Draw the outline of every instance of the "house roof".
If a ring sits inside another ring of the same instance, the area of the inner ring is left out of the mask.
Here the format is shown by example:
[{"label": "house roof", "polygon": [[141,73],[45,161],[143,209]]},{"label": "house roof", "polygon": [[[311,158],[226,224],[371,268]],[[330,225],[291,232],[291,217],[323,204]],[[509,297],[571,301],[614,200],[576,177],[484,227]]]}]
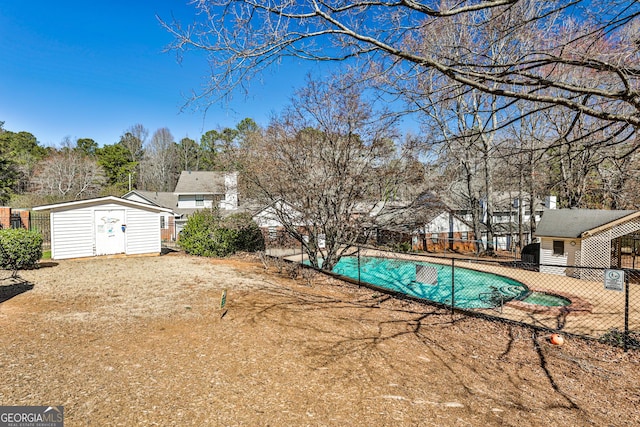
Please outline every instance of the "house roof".
[{"label": "house roof", "polygon": [[210,171],[182,171],[175,188],[174,193],[177,194],[225,194],[225,176],[228,172]]},{"label": "house roof", "polygon": [[424,192],[418,196],[414,202],[409,204],[395,203],[386,204],[383,208],[376,216],[375,220],[380,228],[392,231],[410,233],[430,222],[443,213],[447,213],[452,215],[458,220],[466,224],[466,221],[451,211],[446,204],[443,203],[440,198],[433,193],[429,192]]},{"label": "house roof", "polygon": [[63,210],[94,205],[94,206],[111,203],[132,207],[161,212],[170,212],[171,209],[125,199],[123,198],[112,196],[74,201],[38,206],[33,208],[34,211],[49,210]]},{"label": "house roof", "polygon": [[171,192],[156,192],[152,191],[132,190],[124,195],[123,198],[127,199],[129,195],[135,194],[142,198],[146,200],[151,204],[169,209],[173,209],[177,207],[178,197],[175,193]]},{"label": "house roof", "polygon": [[[503,212],[518,211],[515,206],[516,200],[520,197],[527,208],[531,198],[530,194],[526,192],[510,191],[496,191],[492,193],[493,212]],[[457,211],[465,211],[469,209],[468,202],[465,198],[466,189],[462,189],[458,187],[454,187],[450,192],[441,195],[440,198],[450,209]],[[534,211],[541,211],[544,205],[542,200],[536,197],[534,200]]]},{"label": "house roof", "polygon": [[578,238],[584,237],[598,229],[608,226],[612,226],[616,223],[622,220],[626,220],[640,215],[640,211],[630,210],[606,210],[584,209],[546,209],[543,214],[540,222],[535,233],[536,236],[541,237]]}]

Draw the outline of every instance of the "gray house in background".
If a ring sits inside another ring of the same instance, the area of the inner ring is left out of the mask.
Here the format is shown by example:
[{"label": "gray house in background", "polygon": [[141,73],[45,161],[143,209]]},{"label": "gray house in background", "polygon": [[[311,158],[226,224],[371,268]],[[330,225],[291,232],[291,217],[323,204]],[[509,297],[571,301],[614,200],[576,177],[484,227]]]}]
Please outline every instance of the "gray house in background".
[{"label": "gray house in background", "polygon": [[238,172],[187,171],[183,171],[179,178],[173,193],[177,196],[177,204],[176,208],[178,212],[188,214],[200,209],[217,207],[222,211],[234,211],[238,209],[239,198],[238,197]]},{"label": "gray house in background", "polygon": [[622,261],[625,254],[635,257],[635,249],[626,242],[633,241],[633,236],[640,231],[640,211],[626,210],[557,209],[550,209],[545,211],[534,235],[540,240],[540,271],[548,273],[577,277],[589,280],[602,280],[602,270],[571,267],[596,267],[600,269],[622,266]]},{"label": "gray house in background", "polygon": [[180,176],[173,192],[159,192],[136,190],[126,193],[122,198],[169,209],[172,211],[164,215],[162,219],[163,235],[163,240],[175,240],[178,234],[186,222],[189,215],[199,210],[217,207],[223,215],[237,211],[239,207],[238,184],[238,172],[207,171],[183,171]]}]

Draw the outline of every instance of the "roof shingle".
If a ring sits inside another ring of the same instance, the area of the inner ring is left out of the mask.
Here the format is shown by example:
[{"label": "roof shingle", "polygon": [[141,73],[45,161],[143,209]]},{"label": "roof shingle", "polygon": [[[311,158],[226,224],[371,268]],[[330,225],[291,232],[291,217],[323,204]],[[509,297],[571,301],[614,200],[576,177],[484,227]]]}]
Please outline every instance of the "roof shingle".
[{"label": "roof shingle", "polygon": [[580,238],[584,232],[588,231],[633,214],[639,211],[631,210],[607,210],[585,209],[547,209],[542,216],[540,223],[535,233],[536,236],[567,238]]}]

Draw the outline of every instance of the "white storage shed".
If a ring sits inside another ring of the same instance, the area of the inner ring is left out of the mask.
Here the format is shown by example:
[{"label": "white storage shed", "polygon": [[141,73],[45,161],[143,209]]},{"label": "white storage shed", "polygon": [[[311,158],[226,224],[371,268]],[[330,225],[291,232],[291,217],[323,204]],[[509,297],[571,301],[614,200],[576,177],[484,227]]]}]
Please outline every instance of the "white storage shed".
[{"label": "white storage shed", "polygon": [[[640,232],[640,211],[630,210],[563,209],[550,209],[545,211],[535,234],[540,240],[540,272],[577,277],[586,280],[602,280],[604,269],[616,266],[612,256],[616,251],[615,241],[623,236]],[[618,247],[617,251],[619,255],[622,248]]]},{"label": "white storage shed", "polygon": [[169,209],[111,196],[99,198],[62,203],[35,207],[34,211],[50,211],[51,245],[51,259],[62,259],[120,254],[132,255],[147,254],[161,254],[161,236],[160,219],[161,213],[170,212]]}]

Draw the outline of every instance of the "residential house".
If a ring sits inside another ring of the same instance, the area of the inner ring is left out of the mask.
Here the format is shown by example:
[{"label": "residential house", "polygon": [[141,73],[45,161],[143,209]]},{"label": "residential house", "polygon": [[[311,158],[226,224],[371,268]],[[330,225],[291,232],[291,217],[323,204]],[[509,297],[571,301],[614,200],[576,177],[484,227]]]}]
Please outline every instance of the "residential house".
[{"label": "residential house", "polygon": [[178,197],[177,204],[177,211],[187,214],[200,209],[217,207],[222,211],[232,211],[237,210],[239,205],[237,172],[188,171],[182,171],[175,188],[174,193]]},{"label": "residential house", "polygon": [[472,227],[469,221],[459,215],[453,210],[439,197],[431,192],[424,192],[412,204],[405,216],[410,216],[414,221],[404,221],[412,227],[412,250],[435,251],[439,252],[444,250],[459,251],[475,251],[475,238]]},{"label": "residential house", "polygon": [[173,192],[158,192],[135,190],[126,193],[123,198],[170,209],[171,213],[161,216],[163,231],[163,239],[175,240],[186,222],[189,215],[199,210],[217,207],[223,215],[235,212],[239,209],[239,204],[237,172],[203,171],[183,171],[180,176]]},{"label": "residential house", "polygon": [[[284,248],[292,248],[301,246],[286,231],[283,222],[283,220],[297,228],[304,234],[305,225],[299,212],[289,204],[283,201],[277,201],[257,211],[252,217],[262,232],[265,242],[270,254],[275,254],[274,250],[280,251]],[[276,252],[280,254],[283,252]]]},{"label": "residential house", "polygon": [[[511,250],[520,239],[520,233],[522,233],[523,242],[522,247],[531,242],[532,238],[531,234],[532,224],[538,224],[544,211],[545,205],[549,205],[554,199],[549,198],[544,205],[540,199],[535,199],[533,215],[530,208],[530,197],[529,193],[510,191],[494,192],[492,199],[493,211],[491,221],[493,232],[493,244],[496,249]],[[443,201],[455,215],[467,224],[472,224],[472,213],[468,205],[461,196],[456,197],[455,194],[443,197]],[[488,211],[485,199],[481,200],[479,212],[481,222],[486,224]],[[486,247],[487,241],[486,229],[484,226],[480,237]]]}]

